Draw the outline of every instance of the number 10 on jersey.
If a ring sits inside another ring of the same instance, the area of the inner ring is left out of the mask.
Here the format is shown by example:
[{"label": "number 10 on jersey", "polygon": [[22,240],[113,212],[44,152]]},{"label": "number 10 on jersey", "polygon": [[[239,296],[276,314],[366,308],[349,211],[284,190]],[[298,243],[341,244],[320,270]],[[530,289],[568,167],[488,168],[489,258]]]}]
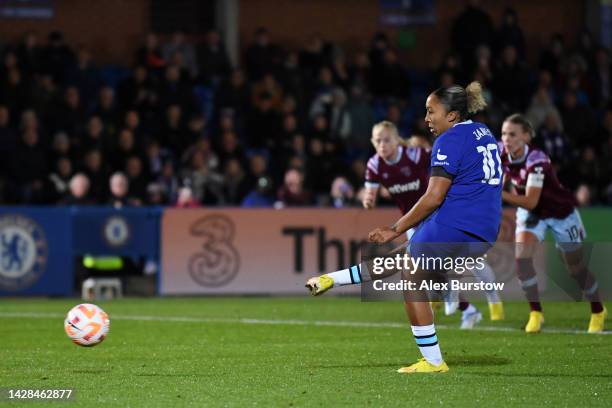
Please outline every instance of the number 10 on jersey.
[{"label": "number 10 on jersey", "polygon": [[[484,178],[480,181],[483,183],[487,183],[491,185],[499,185],[501,181],[502,173],[501,161],[496,144],[491,143],[484,146],[477,146],[477,151],[483,155],[483,166]],[[497,168],[495,162],[497,160]]]}]

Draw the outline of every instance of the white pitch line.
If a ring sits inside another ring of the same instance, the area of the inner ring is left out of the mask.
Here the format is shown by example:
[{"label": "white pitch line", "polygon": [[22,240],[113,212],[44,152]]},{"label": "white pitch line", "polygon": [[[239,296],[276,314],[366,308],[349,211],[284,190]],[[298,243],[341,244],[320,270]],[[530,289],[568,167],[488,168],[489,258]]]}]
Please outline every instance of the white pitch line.
[{"label": "white pitch line", "polygon": [[[170,322],[205,323],[216,323],[264,325],[288,325],[342,327],[407,329],[409,327],[408,323],[386,322],[333,321],[285,319],[228,318],[204,317],[174,316],[127,315],[112,315],[113,320],[147,321]],[[0,318],[63,318],[66,316],[58,313],[0,312]],[[518,328],[502,326],[476,326],[472,331],[505,332],[521,332],[524,330]],[[541,332],[556,334],[589,334],[584,330],[579,330],[555,328],[544,328]],[[459,330],[459,326],[441,325],[437,324],[435,328],[451,330]],[[611,335],[612,331],[605,331],[600,335]]]}]

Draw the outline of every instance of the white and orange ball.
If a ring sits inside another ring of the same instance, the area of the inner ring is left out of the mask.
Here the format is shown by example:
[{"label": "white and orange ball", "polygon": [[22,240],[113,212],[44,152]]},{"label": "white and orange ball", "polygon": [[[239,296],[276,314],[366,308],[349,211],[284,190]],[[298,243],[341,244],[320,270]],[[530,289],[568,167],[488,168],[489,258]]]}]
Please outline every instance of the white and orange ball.
[{"label": "white and orange ball", "polygon": [[75,344],[87,347],[94,346],[103,341],[109,332],[110,322],[108,315],[99,307],[93,304],[85,304],[78,304],[70,310],[67,315],[64,322],[64,328],[67,335]]}]

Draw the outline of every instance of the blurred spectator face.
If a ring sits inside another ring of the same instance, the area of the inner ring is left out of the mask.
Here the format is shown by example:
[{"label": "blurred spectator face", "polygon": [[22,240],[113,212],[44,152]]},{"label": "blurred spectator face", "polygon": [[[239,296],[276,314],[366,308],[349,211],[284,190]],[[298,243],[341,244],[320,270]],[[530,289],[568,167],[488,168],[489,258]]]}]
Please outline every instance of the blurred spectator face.
[{"label": "blurred spectator face", "polygon": [[150,183],[147,187],[148,203],[155,205],[159,205],[163,204],[164,198],[163,190],[162,186],[156,183]]},{"label": "blurred spectator face", "polygon": [[0,126],[3,127],[7,126],[9,122],[10,118],[10,116],[9,111],[7,107],[3,105],[0,105]]},{"label": "blurred spectator face", "polygon": [[119,139],[118,143],[121,150],[126,151],[127,151],[131,150],[134,146],[134,139],[133,135],[131,131],[127,129],[123,129],[120,133],[119,135]]},{"label": "blurred spectator face", "polygon": [[142,163],[139,157],[133,156],[128,159],[126,165],[126,173],[128,177],[128,178],[133,179],[140,177],[140,176],[142,172]]},{"label": "blurred spectator face", "polygon": [[164,163],[162,170],[162,176],[165,178],[169,179],[173,177],[174,177],[174,166],[172,162],[168,161]]},{"label": "blurred spectator face", "polygon": [[539,87],[536,92],[534,96],[534,102],[535,102],[540,105],[550,105],[550,99],[549,95],[547,91],[544,87]]},{"label": "blurred spectator face", "polygon": [[72,164],[70,160],[66,158],[62,158],[58,160],[56,165],[57,171],[60,177],[66,179],[71,176],[72,170]]},{"label": "blurred spectator face", "polygon": [[544,125],[547,130],[553,132],[557,132],[561,130],[561,124],[559,123],[559,119],[557,115],[553,113],[548,113],[545,119]]},{"label": "blurred spectator face", "polygon": [[47,74],[42,74],[40,78],[40,84],[43,89],[47,91],[51,91],[55,88],[55,84],[51,75]]},{"label": "blurred spectator face", "polygon": [[242,71],[238,69],[236,69],[232,71],[230,78],[230,82],[232,86],[237,88],[242,86],[244,83],[244,75]]},{"label": "blurred spectator face", "polygon": [[283,124],[283,130],[288,133],[290,133],[294,132],[297,128],[297,121],[294,115],[288,115],[284,117]]},{"label": "blurred spectator face", "polygon": [[295,152],[299,153],[303,153],[305,150],[305,140],[303,135],[299,134],[298,134],[293,137],[292,142],[292,147]]},{"label": "blurred spectator face", "polygon": [[231,131],[233,131],[234,127],[234,121],[233,116],[229,115],[222,115],[220,119],[220,128],[222,132]]},{"label": "blurred spectator face", "polygon": [[[172,54],[170,58],[170,62],[175,66],[178,68],[186,66],[185,65],[185,60],[183,52],[177,50],[172,53]],[[175,82],[178,80],[170,79],[168,80],[171,82]],[[180,68],[179,70],[179,79],[180,77]]]},{"label": "blurred spectator face", "polygon": [[299,63],[299,60],[298,53],[294,51],[292,51],[287,54],[285,61],[285,67],[290,68],[294,68],[298,67]]},{"label": "blurred spectator face", "polygon": [[562,54],[563,50],[563,44],[561,40],[558,36],[554,36],[552,40],[551,45],[551,50],[554,55],[559,56]]},{"label": "blurred spectator face", "polygon": [[35,47],[38,43],[38,39],[37,35],[33,32],[29,32],[25,35],[24,39],[24,43],[26,47],[26,48],[30,49]]},{"label": "blurred spectator face", "polygon": [[540,70],[539,78],[538,82],[541,87],[547,88],[551,85],[552,81],[552,74],[547,70],[542,70],[541,72]]},{"label": "blurred spectator face", "polygon": [[12,86],[17,86],[21,81],[21,75],[18,69],[16,68],[10,68],[8,72],[8,84]]},{"label": "blurred spectator face", "polygon": [[332,92],[332,102],[334,106],[340,107],[345,105],[347,100],[345,92],[340,88],[335,88]]},{"label": "blurred spectator face", "polygon": [[591,205],[591,192],[590,188],[586,185],[585,184],[581,184],[577,189],[575,195],[575,197],[580,207],[583,207]]},{"label": "blurred spectator face", "polygon": [[137,83],[142,83],[146,80],[147,76],[147,71],[145,67],[141,66],[137,66],[134,70],[133,74],[134,78]]},{"label": "blurred spectator face", "polygon": [[323,131],[327,130],[327,120],[324,115],[319,115],[315,117],[313,125],[314,125],[315,130],[319,131]]},{"label": "blurred spectator face", "polygon": [[188,205],[192,202],[193,198],[193,193],[190,187],[181,187],[179,191],[177,201],[177,206],[181,206]]},{"label": "blurred spectator face", "polygon": [[425,137],[421,135],[412,135],[408,140],[408,145],[412,147],[419,147],[427,149],[431,149],[432,147],[431,142]]},{"label": "blurred spectator face", "polygon": [[267,30],[265,29],[258,29],[255,35],[255,42],[258,46],[263,47],[264,47],[268,46],[269,42],[269,35]]},{"label": "blurred spectator face", "polygon": [[366,169],[366,163],[364,160],[358,159],[356,160],[355,160],[351,163],[351,167],[352,173],[356,175],[361,179],[365,173]]},{"label": "blurred spectator face", "polygon": [[78,51],[77,57],[80,65],[85,66],[89,64],[91,60],[91,54],[88,48],[84,47],[80,47]]},{"label": "blurred spectator face", "polygon": [[401,120],[401,111],[398,105],[392,104],[388,106],[387,113],[387,120],[388,120],[396,124],[398,124]]},{"label": "blurred spectator face", "polygon": [[93,116],[88,120],[87,131],[89,136],[95,139],[99,138],[101,136],[103,129],[103,124],[99,116]]},{"label": "blurred spectator face", "polygon": [[66,103],[70,108],[74,109],[78,108],[80,100],[78,88],[74,87],[71,86],[66,89],[65,94],[65,99]]},{"label": "blurred spectator face", "polygon": [[5,54],[4,63],[6,69],[15,68],[17,67],[18,61],[17,57],[15,53],[11,51],[9,51]]},{"label": "blurred spectator face", "polygon": [[61,154],[65,154],[69,151],[70,147],[70,141],[67,134],[64,132],[59,132],[54,135],[53,144],[53,150]]},{"label": "blurred spectator face", "polygon": [[330,86],[332,84],[333,80],[333,75],[331,71],[328,67],[322,67],[319,73],[319,79],[322,84]]},{"label": "blurred spectator face", "polygon": [[308,50],[313,53],[320,53],[323,47],[323,41],[319,34],[313,34],[315,35],[310,36],[307,47]]},{"label": "blurred spectator face", "polygon": [[503,61],[505,65],[511,66],[515,65],[515,64],[517,60],[517,52],[515,47],[513,46],[506,46],[503,51],[502,58]]},{"label": "blurred spectator face", "polygon": [[22,113],[21,122],[21,127],[25,130],[29,129],[36,130],[38,129],[38,119],[36,113],[32,110],[27,110]]},{"label": "blurred spectator face", "polygon": [[305,164],[304,160],[300,157],[296,156],[292,156],[289,160],[288,163],[288,167],[292,169],[296,169],[302,172],[303,172],[305,168]]},{"label": "blurred spectator face", "polygon": [[364,52],[360,52],[356,54],[355,59],[355,65],[359,68],[366,68],[370,66],[368,54]]},{"label": "blurred spectator face", "polygon": [[154,50],[158,45],[158,37],[153,33],[148,33],[145,39],[145,44],[146,48],[150,50]]},{"label": "blurred spectator face", "polygon": [[206,158],[204,154],[205,153],[200,150],[196,150],[193,154],[191,158],[191,166],[193,170],[205,170],[207,166],[206,159]]},{"label": "blurred spectator face", "polygon": [[379,156],[386,160],[394,160],[396,155],[399,144],[398,138],[390,129],[386,128],[382,128],[377,133],[373,133],[371,141],[376,151]]},{"label": "blurred spectator face", "polygon": [[243,173],[242,166],[241,166],[239,161],[235,159],[230,159],[227,163],[225,167],[225,174],[230,177],[234,178],[236,177],[240,177]]},{"label": "blurred spectator face", "polygon": [[175,83],[179,81],[180,77],[180,69],[175,65],[169,65],[166,70],[165,75],[166,80],[171,83]]},{"label": "blurred spectator face", "polygon": [[292,169],[286,172],[284,179],[284,184],[289,192],[293,194],[300,194],[303,189],[303,181],[301,173],[298,170]]},{"label": "blurred spectator face", "polygon": [[564,107],[567,109],[571,109],[575,108],[577,104],[577,100],[576,95],[572,92],[566,92],[564,96]]},{"label": "blurred spectator face", "polygon": [[514,26],[516,22],[516,16],[514,11],[512,10],[506,10],[504,13],[503,19],[504,25],[509,26]]},{"label": "blurred spectator face", "polygon": [[452,73],[448,72],[443,72],[440,78],[440,86],[443,87],[448,87],[454,84],[454,77]]},{"label": "blurred spectator face", "polygon": [[339,198],[352,199],[354,196],[354,191],[352,187],[348,181],[343,177],[336,177],[332,183],[331,192],[331,196],[334,198]]},{"label": "blurred spectator face", "polygon": [[388,49],[389,50],[386,50],[383,57],[384,61],[387,65],[392,65],[396,63],[397,61],[397,57],[396,53],[392,50]]},{"label": "blurred spectator face", "polygon": [[101,167],[101,159],[102,161],[101,153],[97,150],[91,150],[86,156],[85,160],[85,164],[88,170],[95,172],[99,171]]},{"label": "blurred spectator face", "polygon": [[222,136],[222,145],[223,151],[228,152],[233,152],[237,147],[238,143],[237,138],[234,132],[225,132]]},{"label": "blurred spectator face", "polygon": [[167,108],[166,115],[169,123],[172,124],[177,124],[180,122],[182,111],[181,113],[181,109],[179,105],[171,105]]},{"label": "blurred spectator face", "polygon": [[320,156],[323,152],[324,146],[321,140],[315,138],[310,141],[310,153],[314,156]]},{"label": "blurred spectator face", "polygon": [[195,133],[202,133],[204,130],[206,123],[204,117],[200,116],[195,116],[190,119],[190,120],[188,125],[190,130]]},{"label": "blurred spectator face", "polygon": [[253,175],[258,176],[263,175],[265,172],[267,167],[267,163],[265,158],[261,155],[257,154],[251,158],[250,163],[250,169]]},{"label": "blurred spectator face", "polygon": [[85,175],[81,173],[77,173],[77,174],[73,176],[70,182],[69,188],[72,196],[76,198],[82,198],[86,196],[89,190],[90,185],[89,180]]},{"label": "blurred spectator face", "polygon": [[296,101],[295,100],[291,95],[287,95],[283,100],[282,109],[282,113],[287,114],[292,114],[296,111],[297,107]]},{"label": "blurred spectator face", "polygon": [[140,123],[139,116],[138,112],[134,111],[135,110],[131,110],[126,113],[125,119],[125,123],[128,128],[133,130],[137,129]]},{"label": "blurred spectator face", "polygon": [[259,100],[258,106],[259,110],[263,112],[267,112],[271,110],[273,105],[272,104],[272,100],[270,96],[268,95],[264,95],[266,96],[262,96]]},{"label": "blurred spectator face", "polygon": [[126,177],[123,173],[116,173],[111,176],[110,183],[110,189],[113,196],[118,197],[124,197],[127,193],[129,185],[128,186],[128,181]]},{"label": "blurred spectator face", "polygon": [[29,129],[25,130],[22,137],[25,144],[29,147],[35,147],[38,143],[39,137],[37,131],[33,129]]},{"label": "blurred spectator face", "polygon": [[595,153],[594,149],[590,146],[589,146],[585,148],[582,155],[583,161],[588,162],[596,161],[595,160]]},{"label": "blurred spectator face", "polygon": [[147,145],[147,156],[153,158],[159,156],[160,152],[160,148],[158,143],[155,141],[153,141]]},{"label": "blurred spectator face", "polygon": [[100,106],[104,109],[111,109],[114,103],[114,90],[110,87],[103,87],[100,91],[99,96]]}]

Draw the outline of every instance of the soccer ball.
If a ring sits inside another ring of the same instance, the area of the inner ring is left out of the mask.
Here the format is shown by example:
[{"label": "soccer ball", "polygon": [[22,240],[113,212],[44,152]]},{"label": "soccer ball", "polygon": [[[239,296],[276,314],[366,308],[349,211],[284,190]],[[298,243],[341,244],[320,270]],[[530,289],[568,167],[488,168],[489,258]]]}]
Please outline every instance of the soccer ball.
[{"label": "soccer ball", "polygon": [[64,329],[69,338],[77,345],[88,347],[97,345],[104,340],[108,333],[110,326],[110,321],[107,314],[99,307],[93,304],[79,304],[71,309],[66,316],[64,323]]}]

